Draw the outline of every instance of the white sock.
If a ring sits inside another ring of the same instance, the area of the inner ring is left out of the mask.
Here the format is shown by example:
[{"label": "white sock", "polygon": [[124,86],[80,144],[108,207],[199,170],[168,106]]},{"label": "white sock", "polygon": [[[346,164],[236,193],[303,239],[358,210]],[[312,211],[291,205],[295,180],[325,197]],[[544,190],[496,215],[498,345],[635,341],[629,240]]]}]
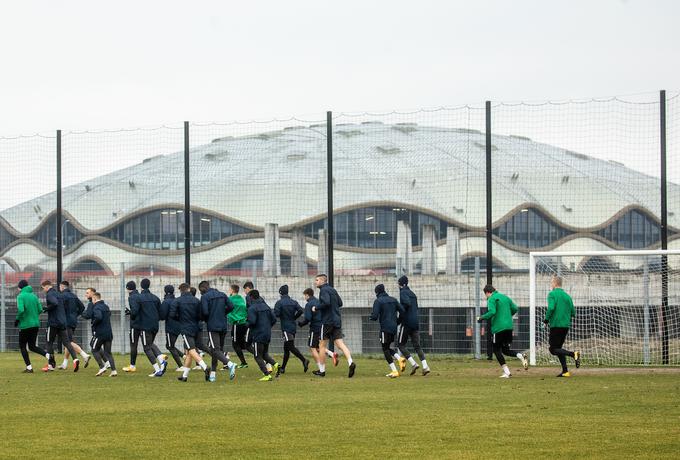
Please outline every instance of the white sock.
[{"label": "white sock", "polygon": [[333,357],[333,353],[334,354],[331,350],[327,349],[326,352],[326,353],[329,357]]},{"label": "white sock", "polygon": [[201,369],[205,371],[207,368],[207,367],[206,363],[202,360],[197,364],[201,367]]},{"label": "white sock", "polygon": [[236,366],[234,362],[233,361],[229,361],[227,365],[229,369],[230,369]]},{"label": "white sock", "polygon": [[31,370],[33,369],[31,364],[27,365],[26,369]]},{"label": "white sock", "polygon": [[325,364],[319,363],[319,371],[321,372],[325,372]]},{"label": "white sock", "polygon": [[216,372],[212,371],[210,373],[210,377],[213,378],[217,377],[216,376]]},{"label": "white sock", "polygon": [[186,367],[185,367],[183,371],[183,377],[186,378],[188,377],[190,370],[190,368]]},{"label": "white sock", "polygon": [[413,366],[415,367],[417,364],[413,357],[412,356],[408,358],[409,363]]},{"label": "white sock", "polygon": [[395,371],[397,370],[395,365],[393,361],[392,363],[389,364],[390,368],[393,372],[397,372]]},{"label": "white sock", "polygon": [[394,360],[399,361],[401,357],[398,353],[393,355]]},{"label": "white sock", "polygon": [[351,365],[353,362],[354,361],[350,358],[348,358],[348,365]]},{"label": "white sock", "polygon": [[159,372],[161,370],[159,364],[154,362],[153,367],[156,372]]},{"label": "white sock", "polygon": [[423,367],[424,368],[428,368],[428,367],[427,363],[425,359],[424,358],[421,362],[421,363]]},{"label": "white sock", "polygon": [[104,365],[105,368],[110,368],[111,366],[110,367],[110,362],[108,361],[106,361]]},{"label": "white sock", "polygon": [[68,359],[65,358],[62,363],[62,367],[67,367],[68,365]]},{"label": "white sock", "polygon": [[51,354],[47,353],[46,352],[45,357],[48,361],[50,359],[50,355]]},{"label": "white sock", "polygon": [[502,367],[504,374],[509,375],[510,375],[510,371],[507,365],[505,363]]},{"label": "white sock", "polygon": [[320,371],[321,367],[321,363],[317,361],[316,363],[317,365],[317,367]]},{"label": "white sock", "polygon": [[523,356],[521,352],[520,354],[519,351],[516,355],[518,359],[523,360]]},{"label": "white sock", "polygon": [[156,357],[156,358],[159,363],[159,364],[163,362],[164,361],[163,356],[164,355],[160,355]]},{"label": "white sock", "polygon": [[80,355],[83,359],[85,359],[89,358],[89,356],[85,351],[81,350]]}]

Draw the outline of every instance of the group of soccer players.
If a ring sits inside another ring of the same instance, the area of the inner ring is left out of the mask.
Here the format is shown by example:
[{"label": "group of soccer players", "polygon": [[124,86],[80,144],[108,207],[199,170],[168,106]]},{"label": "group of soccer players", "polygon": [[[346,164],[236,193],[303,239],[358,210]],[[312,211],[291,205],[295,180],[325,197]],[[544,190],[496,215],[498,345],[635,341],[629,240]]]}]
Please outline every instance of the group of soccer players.
[{"label": "group of soccer players", "polygon": [[[326,359],[330,356],[337,367],[339,354],[329,349],[329,345],[343,353],[348,363],[348,377],[352,378],[357,370],[350,351],[343,339],[341,313],[342,299],[322,273],[314,279],[319,292],[318,299],[311,288],[304,289],[305,308],[290,296],[287,284],[279,287],[280,298],[272,309],[250,281],[243,285],[245,298],[239,294],[239,285],[230,285],[228,295],[211,286],[208,281],[200,281],[198,291],[185,282],[178,286],[179,297],[172,285],[165,286],[163,301],[150,292],[150,279],[141,279],[139,292],[135,281],[127,282],[128,304],[125,314],[130,316],[130,364],[122,369],[130,374],[137,371],[137,351],[140,343],[154,370],[148,377],[162,377],[166,372],[169,357],[154,344],[160,321],[165,321],[166,349],[177,365],[177,371],[182,373],[178,380],[186,382],[192,369],[200,369],[208,382],[216,382],[218,365],[229,372],[229,379],[234,380],[237,369],[248,367],[244,351],[251,354],[263,374],[261,381],[269,381],[285,373],[291,354],[300,361],[305,373],[311,363],[294,344],[297,328],[309,325],[308,348],[318,368],[312,374],[323,378],[326,374]],[[58,292],[49,280],[40,285],[45,292],[48,320],[46,351],[36,345],[40,323],[39,316],[43,311],[42,304],[26,281],[22,280],[18,285],[16,325],[19,329],[19,345],[26,367],[24,373],[33,373],[28,350],[46,357],[45,372],[67,369],[69,356],[73,359],[73,371],[78,372],[81,362],[87,367],[91,358],[74,340],[78,315],[90,320],[92,336],[90,347],[99,367],[96,377],[110,371],[111,378],[118,375],[111,349],[113,337],[110,310],[94,287],[86,290],[87,308],[71,291],[68,281],[61,281]],[[381,346],[390,370],[386,377],[395,378],[405,371],[407,362],[411,364],[410,376],[422,368],[422,376],[431,372],[420,344],[417,295],[409,288],[407,276],[398,279],[399,300],[388,295],[383,284],[377,284],[370,320],[379,321]],[[477,321],[490,320],[494,354],[503,370],[501,377],[508,378],[512,375],[503,356],[514,356],[521,360],[525,370],[529,368],[526,354],[511,350],[513,317],[518,309],[511,299],[488,285],[484,287],[488,309]],[[562,279],[553,276],[544,323],[550,326],[549,351],[558,358],[563,368],[559,377],[570,377],[565,358],[571,356],[580,367],[580,353],[562,349],[575,311],[571,298],[561,287]],[[269,355],[272,327],[280,320],[284,353],[281,365]],[[66,349],[62,365],[56,366],[54,346],[57,337]],[[231,331],[232,348],[241,363],[233,363],[225,349],[225,339]],[[419,365],[406,348],[409,339],[420,361]],[[212,358],[209,367],[202,358],[207,355]],[[396,342],[397,350],[390,347]]]}]

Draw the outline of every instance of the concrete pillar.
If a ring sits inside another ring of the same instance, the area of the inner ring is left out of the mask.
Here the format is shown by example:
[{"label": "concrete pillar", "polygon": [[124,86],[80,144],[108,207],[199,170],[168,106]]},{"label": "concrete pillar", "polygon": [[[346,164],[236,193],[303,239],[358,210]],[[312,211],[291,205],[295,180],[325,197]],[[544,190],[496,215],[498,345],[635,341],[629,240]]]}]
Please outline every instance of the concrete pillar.
[{"label": "concrete pillar", "polygon": [[324,229],[320,229],[318,239],[319,244],[318,251],[318,273],[323,273],[327,274],[328,266],[328,258],[327,235],[327,231]]},{"label": "concrete pillar", "polygon": [[447,227],[446,248],[446,274],[461,274],[461,257],[460,234],[459,228],[454,227]]},{"label": "concrete pillar", "polygon": [[302,228],[297,228],[292,230],[292,243],[291,266],[291,275],[297,277],[303,277],[307,275],[306,250],[306,241],[304,231]]},{"label": "concrete pillar", "polygon": [[434,225],[423,225],[422,232],[423,230],[422,239],[422,262],[421,275],[437,275],[437,243]]},{"label": "concrete pillar", "polygon": [[405,275],[411,275],[413,271],[412,242],[412,237],[410,225],[408,222],[400,220],[397,223],[397,240],[396,263],[396,272],[397,276]]},{"label": "concrete pillar", "polygon": [[278,224],[269,223],[265,225],[264,247],[263,276],[275,277],[281,275],[280,253],[279,234]]}]

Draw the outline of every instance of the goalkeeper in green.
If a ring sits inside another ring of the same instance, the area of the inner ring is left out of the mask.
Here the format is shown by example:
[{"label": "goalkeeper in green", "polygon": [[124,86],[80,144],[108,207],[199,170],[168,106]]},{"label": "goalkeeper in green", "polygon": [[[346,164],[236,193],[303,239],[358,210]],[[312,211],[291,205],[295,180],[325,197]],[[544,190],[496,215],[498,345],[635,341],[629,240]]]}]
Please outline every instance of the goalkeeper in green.
[{"label": "goalkeeper in green", "polygon": [[551,354],[557,356],[562,367],[562,372],[556,377],[570,377],[571,375],[568,370],[566,359],[567,356],[572,357],[575,361],[576,368],[580,368],[580,352],[576,351],[572,352],[562,348],[567,335],[571,326],[572,318],[575,317],[575,310],[572,299],[562,288],[562,278],[558,276],[554,276],[551,280],[551,291],[548,296],[548,306],[544,320],[544,324],[550,327],[549,336],[549,350]]},{"label": "goalkeeper in green", "polygon": [[513,338],[513,315],[517,314],[518,308],[514,302],[507,296],[499,292],[491,285],[486,285],[483,290],[487,300],[488,312],[477,318],[478,323],[489,319],[491,322],[491,331],[493,334],[493,351],[497,359],[503,370],[502,378],[511,378],[511,373],[503,355],[517,357],[522,363],[525,370],[528,370],[528,361],[526,355],[510,348]]}]

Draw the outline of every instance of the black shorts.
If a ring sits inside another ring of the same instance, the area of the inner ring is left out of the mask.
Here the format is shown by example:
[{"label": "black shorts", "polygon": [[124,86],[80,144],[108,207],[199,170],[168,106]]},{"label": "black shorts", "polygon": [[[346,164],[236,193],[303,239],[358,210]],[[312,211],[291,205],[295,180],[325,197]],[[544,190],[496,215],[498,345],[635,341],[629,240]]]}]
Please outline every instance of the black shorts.
[{"label": "black shorts", "polygon": [[549,334],[549,344],[550,348],[562,348],[569,330],[569,328],[551,328]]},{"label": "black shorts", "polygon": [[398,336],[397,338],[398,346],[404,347],[407,343],[410,338],[414,343],[416,338],[417,340],[419,332],[418,330],[414,330],[402,325],[398,330]]},{"label": "black shorts", "polygon": [[393,334],[389,332],[380,332],[380,343],[384,345],[387,344],[387,345],[391,344],[394,340],[394,334]]},{"label": "black shorts", "polygon": [[296,334],[284,331],[283,330],[282,336],[284,343],[290,341],[294,341],[295,339],[295,335]]},{"label": "black shorts", "polygon": [[316,330],[310,329],[308,339],[308,346],[309,348],[318,349],[319,347],[320,335],[320,329]]},{"label": "black shorts", "polygon": [[240,347],[243,348],[246,343],[249,327],[245,324],[233,324],[232,327],[231,334],[232,342],[243,346]]},{"label": "black shorts", "polygon": [[496,345],[511,345],[513,338],[513,330],[503,330],[493,335],[493,343]]},{"label": "black shorts", "polygon": [[321,330],[321,340],[329,340],[333,341],[341,339],[344,337],[343,333],[341,328],[333,325],[322,325]]},{"label": "black shorts", "polygon": [[188,350],[194,349],[196,350],[199,348],[198,345],[200,341],[197,336],[193,336],[184,334],[181,335],[185,349]]}]

